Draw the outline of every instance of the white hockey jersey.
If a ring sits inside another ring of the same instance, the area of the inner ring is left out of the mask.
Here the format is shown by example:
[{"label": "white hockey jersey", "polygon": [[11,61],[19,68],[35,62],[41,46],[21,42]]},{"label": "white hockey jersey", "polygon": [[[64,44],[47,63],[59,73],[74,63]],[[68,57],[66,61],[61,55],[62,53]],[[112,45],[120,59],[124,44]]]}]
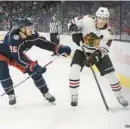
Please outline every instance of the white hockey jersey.
[{"label": "white hockey jersey", "polygon": [[[96,20],[95,17],[94,17],[90,15],[86,15],[82,17],[75,17],[75,18],[71,20],[71,24],[72,23],[76,25],[77,25],[78,29],[82,29],[84,44],[83,44],[85,47],[86,52],[92,53],[93,52],[97,49],[103,49],[108,52],[109,52],[109,49],[111,45],[111,43],[113,39],[113,32],[111,30],[110,26],[104,29],[98,29],[96,26],[96,22],[95,24]],[[81,48],[77,48],[80,49],[81,51]],[[68,25],[69,27],[69,24]]]}]

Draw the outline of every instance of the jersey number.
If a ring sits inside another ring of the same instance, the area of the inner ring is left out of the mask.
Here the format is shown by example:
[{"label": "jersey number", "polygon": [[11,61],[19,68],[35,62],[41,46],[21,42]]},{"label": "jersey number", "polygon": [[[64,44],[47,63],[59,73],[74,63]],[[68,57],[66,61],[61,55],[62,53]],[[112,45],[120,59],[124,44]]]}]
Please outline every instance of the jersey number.
[{"label": "jersey number", "polygon": [[17,46],[8,46],[10,47],[10,51],[15,53],[15,52],[19,51],[17,49]]}]

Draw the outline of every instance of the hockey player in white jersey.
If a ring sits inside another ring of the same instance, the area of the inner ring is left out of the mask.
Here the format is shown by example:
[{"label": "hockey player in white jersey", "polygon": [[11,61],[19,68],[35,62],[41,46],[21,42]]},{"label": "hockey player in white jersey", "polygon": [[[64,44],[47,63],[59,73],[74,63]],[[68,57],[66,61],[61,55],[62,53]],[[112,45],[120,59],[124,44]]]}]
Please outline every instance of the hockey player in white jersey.
[{"label": "hockey player in white jersey", "polygon": [[[101,75],[106,77],[118,101],[123,107],[127,107],[129,105],[127,101],[124,98],[121,92],[121,86],[120,81],[117,76],[114,68],[110,58],[108,54],[109,53],[109,49],[111,45],[113,38],[113,33],[109,25],[109,14],[110,16],[108,9],[104,7],[100,7],[96,12],[96,16],[86,15],[82,17],[77,17],[71,20],[71,21],[68,25],[69,30],[74,31],[82,30],[82,35],[81,37],[81,33],[76,35],[76,33],[72,35],[73,40],[78,46],[78,47],[75,52],[72,60],[69,78],[69,84],[71,96],[71,105],[73,106],[77,106],[78,102],[78,91],[80,84],[80,71],[81,73],[83,67],[85,66],[89,67],[95,64],[99,71]],[[88,60],[87,61],[81,47],[82,46],[82,44],[88,56]]]}]

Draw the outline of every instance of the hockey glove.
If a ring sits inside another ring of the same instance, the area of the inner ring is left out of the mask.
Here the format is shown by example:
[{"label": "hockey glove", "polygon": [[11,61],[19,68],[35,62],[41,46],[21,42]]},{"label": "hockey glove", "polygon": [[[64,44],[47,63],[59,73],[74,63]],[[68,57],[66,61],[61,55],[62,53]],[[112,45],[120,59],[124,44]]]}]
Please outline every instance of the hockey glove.
[{"label": "hockey glove", "polygon": [[71,24],[69,28],[70,31],[77,31],[78,29],[77,25],[73,24]]},{"label": "hockey glove", "polygon": [[61,45],[57,45],[56,48],[55,52],[56,50],[56,54],[61,54],[65,53],[66,55],[70,55],[71,53],[71,48],[69,46]]},{"label": "hockey glove", "polygon": [[102,54],[100,50],[97,50],[95,51],[91,54],[90,55],[88,58],[86,65],[87,66],[89,67],[90,66],[97,63],[101,58],[102,56]]},{"label": "hockey glove", "polygon": [[38,61],[32,61],[30,64],[29,68],[32,73],[41,74],[45,73],[46,72],[46,68],[45,67],[41,67],[37,62]]}]

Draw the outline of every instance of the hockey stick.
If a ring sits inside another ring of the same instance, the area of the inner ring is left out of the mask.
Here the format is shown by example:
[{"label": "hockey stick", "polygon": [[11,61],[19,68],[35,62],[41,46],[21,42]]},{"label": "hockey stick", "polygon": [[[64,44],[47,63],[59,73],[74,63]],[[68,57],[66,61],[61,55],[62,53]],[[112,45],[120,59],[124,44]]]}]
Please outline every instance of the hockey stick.
[{"label": "hockey stick", "polygon": [[[123,108],[119,107],[121,108],[118,107],[114,108],[110,108],[107,103],[107,102],[103,93],[100,85],[95,72],[92,66],[90,66],[92,72],[97,85],[101,96],[105,107],[107,111],[114,113],[120,111],[126,111],[130,110],[130,108]],[[86,53],[83,45],[81,46],[84,54],[86,58],[87,60],[88,58],[87,53]]]},{"label": "hockey stick", "polygon": [[[21,84],[28,80],[29,79],[34,75],[35,75],[36,72],[34,73],[31,75],[30,75],[22,81],[17,84],[14,86],[9,90],[7,90],[9,91],[2,94],[1,93],[1,97],[5,95],[7,93],[13,89],[17,87]],[[56,58],[50,61],[42,67],[42,69],[46,67],[52,63],[56,60],[59,59],[60,56],[65,55],[64,53],[60,55],[58,55],[58,58]]]},{"label": "hockey stick", "polygon": [[[107,111],[110,109],[107,103],[103,93],[100,85],[95,72],[93,68],[92,67],[91,65],[90,67],[92,72],[97,85],[101,96],[105,107]],[[88,59],[87,53],[86,53],[83,45],[81,46],[86,59]]]}]

